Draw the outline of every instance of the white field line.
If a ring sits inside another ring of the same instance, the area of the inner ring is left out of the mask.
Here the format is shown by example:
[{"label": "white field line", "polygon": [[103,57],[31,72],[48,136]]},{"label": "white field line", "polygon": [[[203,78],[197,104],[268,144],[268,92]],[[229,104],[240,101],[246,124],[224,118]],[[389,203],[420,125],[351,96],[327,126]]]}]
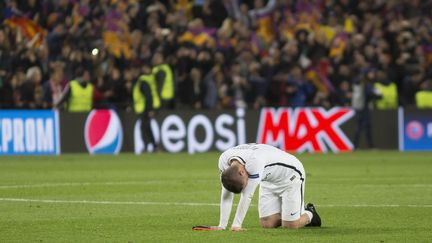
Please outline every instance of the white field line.
[{"label": "white field line", "polygon": [[[83,200],[67,200],[45,199],[38,199],[16,198],[0,198],[0,201],[7,202],[24,202],[22,203],[30,202],[41,203],[64,204],[93,204],[116,205],[156,205],[179,206],[219,206],[219,203],[205,203],[183,202],[161,202],[139,201],[105,201]],[[417,205],[411,204],[407,205],[391,204],[358,204],[348,205],[324,204],[322,205],[316,205],[319,207],[325,207],[329,208],[338,207],[343,207],[366,208],[397,208],[401,207],[416,208],[432,208],[432,205]],[[257,206],[252,204],[251,206]]]},{"label": "white field line", "polygon": [[[175,183],[174,181],[158,180],[149,180],[145,181],[134,181],[112,182],[77,182],[55,183],[48,183],[32,184],[10,185],[0,185],[0,189],[9,189],[28,188],[32,188],[55,187],[73,187],[78,186],[109,185],[141,185],[159,183],[164,184],[171,183]],[[391,184],[393,185],[387,184],[356,184],[348,186],[352,187],[410,187],[431,187],[432,189],[432,184]]]},{"label": "white field line", "polygon": [[333,185],[335,184],[328,184],[332,187],[338,186],[343,187],[357,187],[376,188],[399,188],[403,187],[408,188],[432,188],[432,184],[339,184]]},{"label": "white field line", "polygon": [[6,189],[25,188],[30,188],[51,187],[67,187],[82,186],[103,185],[138,185],[145,184],[162,183],[166,183],[166,181],[158,180],[150,180],[148,181],[135,181],[113,182],[77,182],[55,183],[50,183],[32,184],[10,185],[0,185],[0,189]]},{"label": "white field line", "polygon": [[14,198],[0,198],[0,201],[19,202],[30,202],[49,203],[72,204],[95,204],[118,205],[157,205],[180,206],[219,206],[219,203],[204,203],[182,202],[160,202],[138,201],[105,201],[83,200],[63,200],[41,199],[36,199]]},{"label": "white field line", "polygon": [[[392,183],[395,181],[400,180],[400,177],[381,177],[367,178],[347,177],[339,177],[333,178],[331,177],[327,178],[323,177],[319,179],[322,181],[334,181],[338,182],[340,181],[357,183],[358,182],[380,183],[387,183],[387,181],[391,182]],[[410,180],[406,180],[404,181],[408,181]]]},{"label": "white field line", "polygon": [[359,184],[355,185],[349,185],[352,187],[397,187],[413,187],[411,188],[420,187],[428,187],[432,188],[432,184],[390,184],[379,184],[381,185],[373,184]]}]

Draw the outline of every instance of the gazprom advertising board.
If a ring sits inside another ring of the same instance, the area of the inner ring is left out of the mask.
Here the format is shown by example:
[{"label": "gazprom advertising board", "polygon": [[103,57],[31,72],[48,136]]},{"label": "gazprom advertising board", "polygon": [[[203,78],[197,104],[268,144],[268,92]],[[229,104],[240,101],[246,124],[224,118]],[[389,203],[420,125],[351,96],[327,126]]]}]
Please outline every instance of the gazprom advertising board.
[{"label": "gazprom advertising board", "polygon": [[399,149],[402,151],[428,151],[432,150],[432,114],[431,110],[419,110],[399,109]]},{"label": "gazprom advertising board", "polygon": [[0,155],[55,155],[60,154],[58,112],[48,110],[40,111],[11,110],[0,110]]},{"label": "gazprom advertising board", "polygon": [[[215,150],[222,151],[237,144],[253,142],[271,144],[290,152],[309,152],[314,153],[337,152],[348,152],[354,149],[353,143],[358,123],[353,109],[345,107],[336,107],[328,110],[316,107],[295,108],[281,107],[279,108],[264,108],[257,110],[191,110],[161,111],[151,123],[151,127],[158,145],[158,150],[174,153],[178,152],[199,153]],[[0,110],[0,155],[41,155],[60,154],[60,150],[66,153],[115,154],[123,152],[143,153],[146,142],[142,139],[139,115],[131,112],[108,110],[94,110],[88,113],[75,113],[50,111]],[[406,113],[406,123],[403,127],[405,149],[425,150],[431,144],[432,128],[430,113],[420,112],[410,124],[411,113]],[[373,139],[377,149],[397,149],[397,111],[372,111]],[[359,142],[360,149],[364,147],[364,139]],[[151,151],[151,146],[147,147]]]}]

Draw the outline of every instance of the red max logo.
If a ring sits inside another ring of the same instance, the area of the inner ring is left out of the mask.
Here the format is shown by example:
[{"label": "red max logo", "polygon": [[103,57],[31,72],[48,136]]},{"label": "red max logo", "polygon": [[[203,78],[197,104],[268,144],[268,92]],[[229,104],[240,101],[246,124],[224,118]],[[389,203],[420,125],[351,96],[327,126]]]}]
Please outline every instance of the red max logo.
[{"label": "red max logo", "polygon": [[271,144],[279,147],[287,151],[303,152],[307,151],[312,152],[327,152],[329,147],[332,152],[338,152],[353,151],[353,146],[351,142],[340,128],[339,126],[354,116],[354,111],[349,108],[336,107],[327,111],[322,108],[299,108],[295,109],[287,108],[281,108],[277,109],[271,108],[265,108],[261,110],[257,139],[259,143]]}]

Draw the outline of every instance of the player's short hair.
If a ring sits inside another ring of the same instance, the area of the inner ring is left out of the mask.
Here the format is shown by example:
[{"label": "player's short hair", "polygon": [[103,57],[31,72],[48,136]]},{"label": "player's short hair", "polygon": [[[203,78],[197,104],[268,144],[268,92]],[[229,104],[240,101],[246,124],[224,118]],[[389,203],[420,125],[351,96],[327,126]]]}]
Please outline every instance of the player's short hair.
[{"label": "player's short hair", "polygon": [[237,194],[241,192],[243,190],[242,179],[239,173],[239,168],[236,166],[230,166],[229,168],[222,172],[221,177],[221,181],[223,186],[229,191]]}]

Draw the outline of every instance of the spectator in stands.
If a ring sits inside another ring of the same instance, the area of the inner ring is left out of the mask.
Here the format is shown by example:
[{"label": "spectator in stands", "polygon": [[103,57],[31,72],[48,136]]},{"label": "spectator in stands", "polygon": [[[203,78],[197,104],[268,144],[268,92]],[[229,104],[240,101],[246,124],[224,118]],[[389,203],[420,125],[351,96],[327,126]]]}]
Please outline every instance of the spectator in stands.
[{"label": "spectator in stands", "polygon": [[109,93],[109,97],[112,107],[121,110],[126,110],[128,103],[130,103],[132,99],[132,84],[135,77],[132,73],[128,67],[122,73],[114,74],[118,76],[112,77],[112,93]]},{"label": "spectator in stands", "polygon": [[47,82],[45,82],[43,86],[43,90],[44,98],[43,96],[44,103],[44,107],[47,108],[52,108],[52,104],[53,104],[57,103],[60,99],[62,95],[62,89],[63,91],[62,83],[64,78],[63,69],[63,65],[60,63],[58,63],[55,68],[51,71],[50,78]]},{"label": "spectator in stands", "polygon": [[209,27],[219,27],[226,18],[227,17],[227,13],[222,1],[216,0],[205,0],[203,5],[201,18],[206,26]]},{"label": "spectator in stands", "polygon": [[133,110],[133,98],[132,93],[133,89],[133,85],[135,81],[137,76],[139,76],[135,74],[137,73],[136,68],[131,67],[127,67],[123,72],[123,84],[118,86],[118,88],[115,92],[117,95],[118,102],[120,103],[119,107],[124,110],[128,111]]},{"label": "spectator in stands", "polygon": [[25,83],[24,81],[20,87],[20,100],[21,108],[28,109],[39,109],[43,108],[41,96],[42,92],[42,83],[41,85],[42,77],[42,73],[39,67],[33,66],[27,70]]},{"label": "spectator in stands", "polygon": [[405,76],[402,81],[403,94],[402,101],[405,106],[408,106],[414,104],[415,98],[415,94],[419,89],[420,85],[425,79],[425,74],[423,70],[418,68],[412,70],[408,73]]},{"label": "spectator in stands", "polygon": [[97,90],[103,95],[103,99],[102,104],[99,105],[99,107],[106,108],[116,109],[118,104],[117,101],[117,94],[115,93],[117,86],[118,86],[122,85],[121,74],[121,73],[118,67],[112,66],[109,70],[107,75],[105,76],[100,76],[96,78],[98,78],[97,85]]},{"label": "spectator in stands", "polygon": [[222,71],[219,66],[214,66],[207,74],[204,78],[203,81],[205,89],[205,94],[206,94],[203,101],[203,107],[209,109],[213,109],[218,107],[218,87],[223,81],[223,75]]},{"label": "spectator in stands", "polygon": [[190,108],[197,109],[201,109],[203,106],[204,99],[206,90],[204,84],[201,70],[195,67],[190,71],[190,75],[186,78],[186,80],[184,84],[184,88],[185,88],[183,92],[185,92],[183,98]]},{"label": "spectator in stands", "polygon": [[23,104],[21,98],[21,88],[26,79],[26,73],[20,68],[18,69],[17,69],[11,80],[12,91],[13,97],[13,102],[14,100],[12,107],[18,109],[19,109],[23,108]]},{"label": "spectator in stands", "polygon": [[340,83],[335,92],[330,98],[332,104],[339,106],[350,106],[351,104],[352,97],[353,93],[351,89],[351,85],[350,82],[346,81],[344,81]]},{"label": "spectator in stands", "polygon": [[10,43],[7,38],[5,30],[4,30],[0,28],[0,78],[2,81],[6,80],[7,71],[10,69],[10,52],[11,48]]},{"label": "spectator in stands", "polygon": [[221,70],[221,72],[217,72],[215,77],[217,85],[218,90],[218,95],[220,98],[220,107],[223,108],[232,108],[233,106],[233,99],[231,87],[232,82],[230,78],[226,77],[229,75],[225,75]]},{"label": "spectator in stands", "polygon": [[294,66],[291,70],[287,82],[282,84],[282,91],[285,92],[283,103],[290,106],[295,107],[302,107],[306,105],[306,102],[309,98],[313,91],[313,87],[308,81],[304,79],[302,72],[301,66]]},{"label": "spectator in stands", "polygon": [[254,62],[249,66],[249,70],[248,71],[249,73],[248,77],[251,88],[248,99],[254,109],[257,109],[266,105],[265,97],[267,93],[267,90],[268,82],[261,76],[260,71],[260,64],[256,62]]},{"label": "spectator in stands", "polygon": [[12,83],[13,78],[11,79],[6,76],[5,76],[1,78],[0,83],[0,109],[8,109],[15,108],[15,90],[12,84],[13,82]]},{"label": "spectator in stands", "polygon": [[351,100],[352,92],[350,88],[352,80],[352,74],[351,69],[347,64],[342,64],[336,67],[337,70],[331,70],[332,74],[330,75],[330,79],[333,85],[336,89],[334,93],[330,98],[332,104],[340,106],[351,106]]},{"label": "spectator in stands", "polygon": [[233,101],[234,107],[239,108],[245,108],[247,107],[246,98],[247,91],[250,89],[250,85],[247,79],[245,74],[242,74],[242,68],[239,62],[236,62],[231,65],[230,76],[231,82],[229,87]]}]

